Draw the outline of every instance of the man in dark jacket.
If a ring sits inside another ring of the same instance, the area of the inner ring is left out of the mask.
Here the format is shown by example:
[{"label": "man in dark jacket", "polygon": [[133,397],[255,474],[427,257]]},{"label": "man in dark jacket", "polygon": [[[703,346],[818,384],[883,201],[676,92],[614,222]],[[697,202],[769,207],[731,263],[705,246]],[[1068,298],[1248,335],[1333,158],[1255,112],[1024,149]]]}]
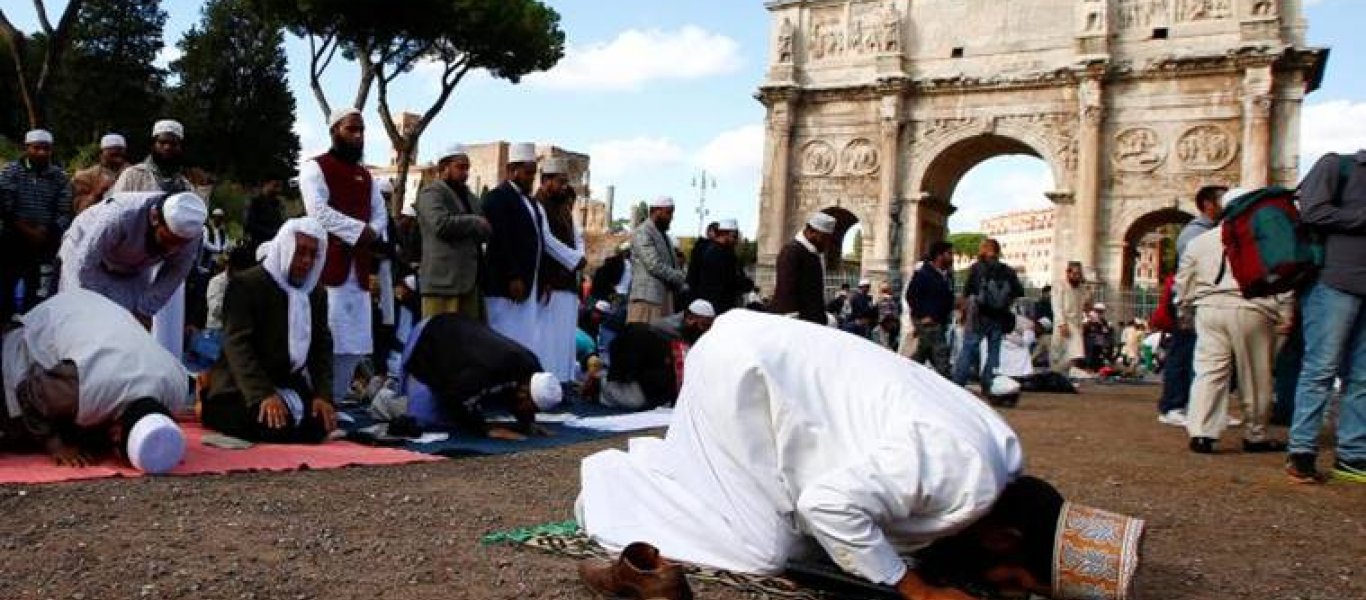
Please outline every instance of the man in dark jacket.
[{"label": "man in dark jacket", "polygon": [[735,248],[739,239],[738,224],[733,218],[718,222],[715,235],[701,253],[695,248],[692,260],[689,264],[690,269],[696,268],[696,283],[690,283],[696,298],[706,300],[714,307],[718,317],[736,306],[742,295],[753,288],[753,283],[741,270]]},{"label": "man in dark jacket", "polygon": [[201,418],[206,427],[243,439],[272,443],[321,443],[337,425],[332,395],[332,339],[328,323],[327,296],[319,286],[328,235],[322,225],[310,217],[287,221],[270,244],[262,264],[233,276],[228,285],[223,309],[224,331],[223,355],[211,372],[209,392],[203,403]]},{"label": "man in dark jacket", "polygon": [[946,335],[955,301],[952,278],[953,246],[944,240],[934,243],[907,287],[905,297],[911,311],[911,315],[917,338],[916,348],[911,357],[913,361],[930,364],[941,376],[949,377],[949,359],[950,351]]},{"label": "man in dark jacket", "polygon": [[824,271],[821,255],[826,251],[837,224],[835,217],[824,213],[815,213],[810,217],[805,226],[793,241],[787,243],[777,257],[776,266],[776,282],[772,306],[772,313],[794,316],[816,324],[826,325],[828,321],[824,306]]},{"label": "man in dark jacket", "polygon": [[979,260],[972,265],[963,291],[962,300],[966,312],[974,317],[964,320],[963,344],[954,366],[953,381],[961,386],[966,384],[970,374],[980,362],[980,345],[984,339],[987,343],[987,358],[979,377],[984,391],[989,388],[999,361],[1002,336],[1014,330],[1016,318],[1011,309],[1015,301],[1024,295],[1023,287],[1013,269],[999,260],[1001,249],[998,240],[987,238],[979,246]]},{"label": "man in dark jacket", "polygon": [[438,160],[439,179],[424,186],[415,201],[422,241],[422,256],[419,279],[422,297],[422,313],[425,318],[449,312],[460,313],[480,322],[485,318],[479,286],[483,258],[481,244],[489,239],[491,232],[490,222],[482,216],[482,202],[472,195],[467,185],[470,161],[463,147],[454,147]]},{"label": "man in dark jacket", "polygon": [[687,264],[687,275],[686,280],[689,287],[693,292],[694,296],[699,297],[698,288],[701,282],[701,272],[703,259],[709,248],[716,243],[721,222],[713,221],[707,225],[704,236],[696,240],[688,257]]}]

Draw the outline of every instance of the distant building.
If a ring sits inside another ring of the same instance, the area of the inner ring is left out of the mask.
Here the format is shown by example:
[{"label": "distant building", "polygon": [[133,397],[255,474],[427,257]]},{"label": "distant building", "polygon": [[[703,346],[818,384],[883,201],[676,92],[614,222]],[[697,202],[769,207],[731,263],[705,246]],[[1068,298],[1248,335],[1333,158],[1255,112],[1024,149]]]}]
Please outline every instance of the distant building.
[{"label": "distant building", "polygon": [[1052,283],[1053,241],[1055,225],[1055,210],[1045,209],[1015,212],[985,219],[981,223],[981,232],[999,241],[1002,248],[1001,260],[1014,268],[1026,286],[1041,287]]}]

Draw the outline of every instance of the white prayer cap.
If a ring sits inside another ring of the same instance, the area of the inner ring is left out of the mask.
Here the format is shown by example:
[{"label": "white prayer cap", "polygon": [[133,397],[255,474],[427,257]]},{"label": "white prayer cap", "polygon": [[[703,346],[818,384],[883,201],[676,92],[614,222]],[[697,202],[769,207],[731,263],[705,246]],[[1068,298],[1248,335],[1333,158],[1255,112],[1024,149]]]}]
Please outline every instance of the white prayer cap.
[{"label": "white prayer cap", "polygon": [[708,317],[716,317],[713,305],[709,301],[702,299],[698,299],[689,304],[687,311],[695,316]]},{"label": "white prayer cap", "polygon": [[162,205],[161,216],[167,227],[175,236],[187,240],[198,239],[202,234],[203,228],[208,212],[203,200],[196,194],[189,192],[185,192],[172,195],[166,198]]},{"label": "white prayer cap", "polygon": [[673,198],[668,196],[660,196],[653,199],[649,202],[648,207],[652,209],[657,208],[672,208],[675,206]]},{"label": "white prayer cap", "polygon": [[508,164],[521,163],[534,163],[537,161],[535,145],[531,143],[515,143],[510,145],[509,152],[507,160]]},{"label": "white prayer cap", "polygon": [[594,307],[598,312],[605,313],[612,313],[612,307],[611,303],[605,300],[600,300],[595,303]]},{"label": "white prayer cap", "polygon": [[459,156],[468,156],[467,148],[462,144],[457,143],[447,148],[439,158],[440,159],[444,159]]},{"label": "white prayer cap", "polygon": [[557,157],[551,157],[542,162],[540,168],[542,175],[556,175],[567,174],[568,170],[568,165],[565,159]]},{"label": "white prayer cap", "polygon": [[377,183],[380,194],[394,194],[394,189],[393,184],[391,180],[387,178],[380,178]]},{"label": "white prayer cap", "polygon": [[152,131],[152,137],[155,138],[163,134],[169,134],[183,140],[184,138],[184,129],[182,124],[174,120],[161,120],[154,123]]},{"label": "white prayer cap", "polygon": [[328,121],[329,128],[334,127],[343,120],[352,115],[359,115],[361,114],[359,110],[353,107],[347,107],[335,110],[330,115]]},{"label": "white prayer cap", "polygon": [[35,129],[27,132],[24,139],[24,144],[26,145],[43,143],[51,145],[54,139],[52,135],[49,131],[41,129]]},{"label": "white prayer cap", "polygon": [[532,399],[540,411],[546,411],[558,405],[562,399],[563,391],[557,378],[552,373],[542,372],[532,376],[530,383],[530,391]]},{"label": "white prayer cap", "polygon": [[1105,304],[1101,302],[1096,302],[1093,306],[1093,310],[1102,312],[1108,310]]},{"label": "white prayer cap", "polygon": [[828,234],[833,234],[837,225],[837,218],[824,213],[818,212],[811,215],[806,224],[817,231]]},{"label": "white prayer cap", "polygon": [[738,222],[734,219],[724,219],[718,222],[717,231],[738,231]]},{"label": "white prayer cap", "polygon": [[134,467],[148,474],[163,474],[168,472],[179,464],[185,453],[186,445],[184,436],[178,425],[169,417],[161,413],[152,413],[143,417],[136,422],[128,434],[127,445],[127,452],[129,460]]},{"label": "white prayer cap", "polygon": [[418,282],[416,276],[410,274],[405,277],[402,281],[404,286],[411,290],[416,291]]},{"label": "white prayer cap", "polygon": [[1255,191],[1253,189],[1237,187],[1228,190],[1222,198],[1222,206],[1225,207],[1229,206],[1232,202]]},{"label": "white prayer cap", "polygon": [[100,146],[101,149],[118,148],[126,148],[127,146],[125,138],[121,135],[112,133],[104,135],[101,139]]},{"label": "white prayer cap", "polygon": [[1020,393],[1021,387],[1020,383],[1011,377],[1002,375],[994,377],[989,387],[989,394],[993,396],[1008,396]]},{"label": "white prayer cap", "polygon": [[871,281],[868,279],[861,279],[858,284],[858,287],[871,287]]},{"label": "white prayer cap", "polygon": [[220,216],[224,216],[225,212],[220,208],[216,208],[211,211],[211,216],[219,217]]}]

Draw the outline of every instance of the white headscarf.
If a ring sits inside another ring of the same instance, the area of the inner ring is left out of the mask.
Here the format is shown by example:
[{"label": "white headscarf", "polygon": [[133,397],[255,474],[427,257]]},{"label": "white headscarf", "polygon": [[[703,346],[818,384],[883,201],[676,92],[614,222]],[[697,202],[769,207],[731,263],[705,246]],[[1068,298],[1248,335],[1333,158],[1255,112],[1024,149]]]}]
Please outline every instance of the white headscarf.
[{"label": "white headscarf", "polygon": [[[305,366],[311,341],[311,306],[309,297],[320,279],[326,253],[327,234],[320,222],[310,216],[288,220],[282,226],[273,241],[269,243],[262,265],[288,299],[289,351],[292,368],[297,371]],[[289,283],[289,273],[296,249],[295,233],[301,233],[318,240],[318,255],[302,286],[296,287]]]}]

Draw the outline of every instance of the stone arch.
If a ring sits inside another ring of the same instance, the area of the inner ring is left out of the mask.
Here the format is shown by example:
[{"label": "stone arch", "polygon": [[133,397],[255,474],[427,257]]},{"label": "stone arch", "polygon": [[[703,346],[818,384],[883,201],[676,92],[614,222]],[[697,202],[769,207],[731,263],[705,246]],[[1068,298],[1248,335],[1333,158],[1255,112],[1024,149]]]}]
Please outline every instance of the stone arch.
[{"label": "stone arch", "polygon": [[934,201],[948,203],[962,177],[975,166],[989,159],[1001,156],[1018,155],[1031,156],[1043,160],[1052,173],[1056,188],[1070,177],[1064,161],[1058,156],[1062,151],[1054,149],[1041,132],[1032,131],[1028,126],[1007,125],[990,127],[966,127],[950,135],[915,150],[912,170],[911,189]]},{"label": "stone arch", "polygon": [[[1129,290],[1135,287],[1134,273],[1140,254],[1140,246],[1143,238],[1148,234],[1166,225],[1183,225],[1193,219],[1194,215],[1175,207],[1164,207],[1131,217],[1122,222],[1120,231],[1124,231],[1123,246],[1119,281],[1121,290]],[[1159,281],[1167,273],[1160,273],[1158,277]],[[1173,239],[1168,243],[1174,243]]]},{"label": "stone arch", "polygon": [[842,260],[842,250],[845,236],[852,228],[861,223],[866,224],[866,220],[850,209],[838,206],[832,206],[823,209],[819,212],[835,217],[837,222],[832,241],[826,252],[826,265],[840,265]]}]

